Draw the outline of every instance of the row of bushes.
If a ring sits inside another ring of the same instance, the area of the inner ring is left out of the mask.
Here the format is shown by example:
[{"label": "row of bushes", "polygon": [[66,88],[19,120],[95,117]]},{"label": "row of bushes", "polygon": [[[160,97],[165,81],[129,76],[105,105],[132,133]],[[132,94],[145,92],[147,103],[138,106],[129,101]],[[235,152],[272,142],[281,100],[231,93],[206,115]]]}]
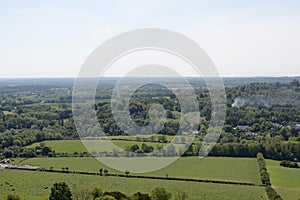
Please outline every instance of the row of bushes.
[{"label": "row of bushes", "polygon": [[261,178],[262,183],[267,186],[265,189],[269,200],[282,200],[281,196],[277,194],[277,192],[271,187],[271,183],[269,174],[267,170],[266,163],[264,157],[262,153],[258,153],[257,155],[257,159],[259,167],[259,170]]},{"label": "row of bushes", "polygon": [[[55,183],[51,189],[51,194],[50,192],[49,200],[61,200],[63,196],[65,200],[79,199],[92,200],[170,200],[173,195],[162,187],[156,187],[149,193],[142,194],[144,193],[137,192],[132,195],[128,196],[125,194],[118,191],[107,191],[103,192],[101,188],[96,187],[91,190],[86,189],[80,190],[76,190],[71,193],[71,191],[67,184],[63,182]],[[180,190],[174,195],[174,199],[179,200],[187,200],[188,196],[186,192]]]},{"label": "row of bushes", "polygon": [[270,177],[266,167],[266,164],[262,153],[258,153],[257,155],[257,159],[259,167],[260,176],[261,178],[262,184],[269,186],[271,186]]},{"label": "row of bushes", "polygon": [[266,192],[269,199],[270,200],[282,200],[281,196],[277,194],[276,189],[275,191],[272,187],[268,186],[266,188]]}]

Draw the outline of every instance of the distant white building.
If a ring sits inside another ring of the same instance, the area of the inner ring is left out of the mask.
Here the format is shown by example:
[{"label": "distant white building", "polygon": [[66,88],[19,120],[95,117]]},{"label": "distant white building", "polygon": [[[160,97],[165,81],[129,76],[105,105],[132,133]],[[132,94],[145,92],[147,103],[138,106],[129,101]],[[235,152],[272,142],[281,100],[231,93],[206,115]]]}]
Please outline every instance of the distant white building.
[{"label": "distant white building", "polygon": [[288,124],[292,127],[300,130],[300,122],[291,122]]},{"label": "distant white building", "polygon": [[250,132],[246,132],[247,135],[255,137],[258,136],[258,133]]},{"label": "distant white building", "polygon": [[193,131],[192,134],[194,135],[198,135],[199,133],[199,131]]},{"label": "distant white building", "polygon": [[8,164],[12,161],[9,159],[5,159],[0,162],[2,164]]},{"label": "distant white building", "polygon": [[250,130],[250,126],[246,125],[244,126],[238,125],[236,128],[243,131],[247,131]]},{"label": "distant white building", "polygon": [[280,129],[284,126],[278,123],[271,123],[274,125],[272,126],[278,129]]}]

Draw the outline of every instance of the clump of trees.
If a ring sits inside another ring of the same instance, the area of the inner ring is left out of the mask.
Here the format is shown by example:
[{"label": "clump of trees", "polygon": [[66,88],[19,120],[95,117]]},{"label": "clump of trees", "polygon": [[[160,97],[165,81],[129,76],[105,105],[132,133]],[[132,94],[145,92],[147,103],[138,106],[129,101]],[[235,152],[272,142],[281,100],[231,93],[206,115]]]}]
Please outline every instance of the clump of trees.
[{"label": "clump of trees", "polygon": [[299,165],[295,162],[287,161],[285,160],[280,162],[280,166],[284,167],[293,168],[299,168]]},{"label": "clump of trees", "polygon": [[102,176],[107,176],[108,175],[108,171],[109,170],[105,169],[100,168],[99,171],[99,175]]},{"label": "clump of trees", "polygon": [[[51,189],[51,194],[50,192],[49,200],[73,200],[71,199],[78,200],[169,200],[172,198],[172,194],[162,187],[155,187],[150,193],[150,194],[138,192],[135,193],[130,196],[118,191],[107,191],[103,192],[101,188],[96,187],[91,190],[85,189],[77,190],[73,191],[73,196],[67,184],[63,182],[55,183]],[[187,200],[189,195],[184,191],[178,191],[174,198],[176,200]],[[20,200],[18,199],[8,199],[11,200]]]},{"label": "clump of trees", "polygon": [[259,167],[259,169],[261,180],[264,185],[271,186],[270,177],[266,167],[266,164],[262,153],[258,153],[257,155],[257,159]]}]

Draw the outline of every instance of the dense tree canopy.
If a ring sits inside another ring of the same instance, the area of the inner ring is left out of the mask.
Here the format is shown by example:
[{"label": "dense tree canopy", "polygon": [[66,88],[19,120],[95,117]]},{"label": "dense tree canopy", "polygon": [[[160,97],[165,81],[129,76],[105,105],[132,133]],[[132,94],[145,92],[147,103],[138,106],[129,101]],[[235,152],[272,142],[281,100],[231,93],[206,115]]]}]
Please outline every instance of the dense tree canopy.
[{"label": "dense tree canopy", "polygon": [[[232,156],[255,157],[258,152],[262,152],[266,158],[295,161],[300,161],[300,138],[299,134],[300,126],[300,80],[266,83],[262,80],[257,80],[258,83],[244,83],[246,80],[231,80],[226,82],[227,104],[227,114],[225,124],[218,143],[210,154],[216,156]],[[15,81],[0,82],[0,92],[1,96],[0,107],[0,152],[2,157],[19,157],[52,156],[56,153],[46,146],[36,149],[29,149],[23,148],[30,144],[47,140],[74,139],[78,138],[72,114],[72,92],[73,82],[69,80],[33,81]],[[172,89],[183,90],[174,79],[174,84],[170,89],[154,84],[145,86],[138,89],[129,101],[129,113],[134,122],[141,127],[150,124],[149,110],[153,104],[161,104],[166,111],[167,120],[158,134],[169,135],[183,134],[180,129],[181,123],[181,106]],[[116,122],[112,114],[110,99],[114,85],[114,81],[108,80],[97,89],[95,108],[99,122],[104,132],[108,135],[126,135]],[[199,131],[194,143],[184,155],[196,155],[203,138],[207,131],[211,114],[210,94],[206,87],[193,79],[189,79],[196,92],[201,116],[201,120],[198,129],[192,131]],[[153,147],[145,144],[141,146],[132,146],[130,151],[148,153],[153,151]],[[100,136],[93,126],[86,130],[86,136],[93,137]],[[164,143],[169,142],[165,137],[159,136],[159,142]],[[126,118],[122,126],[127,127]],[[87,121],[90,117],[83,116]],[[123,106],[121,101],[118,106]]]}]

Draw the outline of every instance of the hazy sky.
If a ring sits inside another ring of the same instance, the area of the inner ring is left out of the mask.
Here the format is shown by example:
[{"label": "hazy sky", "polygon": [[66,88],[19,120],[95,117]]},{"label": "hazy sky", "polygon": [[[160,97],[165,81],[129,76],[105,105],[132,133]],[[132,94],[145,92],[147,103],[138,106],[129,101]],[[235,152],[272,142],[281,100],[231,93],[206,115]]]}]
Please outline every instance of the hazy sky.
[{"label": "hazy sky", "polygon": [[[117,34],[134,29],[151,27],[175,30],[188,36],[202,46],[215,63],[222,76],[265,76],[300,75],[300,1],[276,0],[253,0],[245,1],[239,0],[233,1],[229,0],[217,1],[208,0],[204,1],[194,0],[183,1],[168,0],[148,1],[144,0],[96,1],[57,0],[13,1],[2,1],[0,5],[0,77],[53,77],[76,76],[83,62],[94,49],[104,41]],[[118,70],[112,70],[112,74],[118,75]]]}]

